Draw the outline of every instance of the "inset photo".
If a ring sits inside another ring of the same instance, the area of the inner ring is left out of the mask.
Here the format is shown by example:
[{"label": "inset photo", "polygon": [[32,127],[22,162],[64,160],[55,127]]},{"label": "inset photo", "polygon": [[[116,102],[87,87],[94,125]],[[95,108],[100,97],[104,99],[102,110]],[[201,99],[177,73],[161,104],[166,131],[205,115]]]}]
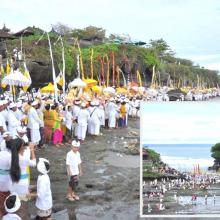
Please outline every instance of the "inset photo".
[{"label": "inset photo", "polygon": [[220,213],[220,140],[219,131],[220,126],[219,121],[220,119],[218,110],[220,106],[219,102],[214,102],[206,103],[202,102],[192,103],[187,102],[181,103],[176,102],[174,103],[142,103],[141,110],[141,129],[140,133],[141,143],[140,202],[140,215],[143,217],[203,217],[218,216]]}]

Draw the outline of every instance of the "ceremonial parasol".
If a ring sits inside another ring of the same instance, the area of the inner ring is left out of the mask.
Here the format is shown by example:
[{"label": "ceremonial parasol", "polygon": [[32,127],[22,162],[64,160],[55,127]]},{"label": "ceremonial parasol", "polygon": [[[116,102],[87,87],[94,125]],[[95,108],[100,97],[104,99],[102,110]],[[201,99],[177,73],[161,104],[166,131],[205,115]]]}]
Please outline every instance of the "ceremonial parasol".
[{"label": "ceremonial parasol", "polygon": [[31,80],[27,78],[18,70],[14,71],[8,75],[3,78],[2,83],[3,84],[13,86],[30,86],[31,82]]},{"label": "ceremonial parasol", "polygon": [[97,80],[91,79],[84,79],[83,82],[85,82],[87,85],[87,87],[91,87],[90,88],[97,85]]},{"label": "ceremonial parasol", "polygon": [[103,92],[114,94],[115,94],[115,89],[112,87],[108,87],[104,89]]},{"label": "ceremonial parasol", "polygon": [[93,92],[98,93],[100,93],[102,91],[102,87],[98,86],[94,86],[91,88]]},{"label": "ceremonial parasol", "polygon": [[122,94],[126,94],[128,92],[125,88],[121,87],[117,87],[119,88],[116,88],[117,93]]},{"label": "ceremonial parasol", "polygon": [[41,88],[40,92],[41,90],[41,93],[53,93],[55,89],[53,84],[51,83],[48,84],[48,85],[42,88]]},{"label": "ceremonial parasol", "polygon": [[86,83],[81,80],[80,78],[77,78],[75,79],[71,82],[69,83],[68,87],[71,88],[75,87],[82,88],[86,87]]}]

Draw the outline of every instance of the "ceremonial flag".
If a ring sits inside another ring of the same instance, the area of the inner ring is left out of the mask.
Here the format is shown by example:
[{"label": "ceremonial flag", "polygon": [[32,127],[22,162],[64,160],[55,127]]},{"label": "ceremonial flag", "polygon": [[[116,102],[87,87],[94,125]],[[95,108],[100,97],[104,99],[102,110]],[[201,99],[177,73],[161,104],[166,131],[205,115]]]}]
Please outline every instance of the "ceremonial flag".
[{"label": "ceremonial flag", "polygon": [[63,86],[63,82],[64,82],[63,78],[63,74],[61,71],[58,76],[56,78],[56,83],[60,85],[61,86]]},{"label": "ceremonial flag", "polygon": [[7,58],[6,68],[6,72],[7,76],[9,73],[10,75],[11,69]]},{"label": "ceremonial flag", "polygon": [[[24,67],[25,69],[24,76],[31,81],[31,79],[29,71],[27,68],[25,61],[24,63]],[[26,92],[29,87],[30,86],[25,86],[24,85],[23,90]]]}]

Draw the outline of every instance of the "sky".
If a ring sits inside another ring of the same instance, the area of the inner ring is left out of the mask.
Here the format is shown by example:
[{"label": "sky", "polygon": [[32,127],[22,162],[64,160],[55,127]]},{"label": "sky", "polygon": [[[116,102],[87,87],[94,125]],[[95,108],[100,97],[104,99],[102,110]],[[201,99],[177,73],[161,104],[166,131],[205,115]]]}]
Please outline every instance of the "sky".
[{"label": "sky", "polygon": [[220,70],[220,43],[219,45],[220,33],[219,25],[220,23],[220,0],[0,0],[0,7],[1,11],[0,22],[0,26],[4,24],[14,32],[18,31],[28,26],[36,26],[48,31],[51,29],[51,25],[60,22],[67,25],[72,28],[84,28],[90,25],[104,28],[108,33],[125,34],[129,34],[133,40],[140,40],[148,42],[151,38],[152,40],[163,38],[171,47],[176,53],[176,57],[191,59],[194,63],[209,69]]},{"label": "sky", "polygon": [[208,144],[212,143],[213,144],[220,142],[220,137],[219,133],[220,129],[220,119],[219,115],[220,103],[218,102],[209,102],[208,104],[204,102],[198,102],[194,103],[190,102],[172,102],[170,103],[146,102],[142,103],[141,110],[141,125],[140,129],[141,133],[141,144]]}]

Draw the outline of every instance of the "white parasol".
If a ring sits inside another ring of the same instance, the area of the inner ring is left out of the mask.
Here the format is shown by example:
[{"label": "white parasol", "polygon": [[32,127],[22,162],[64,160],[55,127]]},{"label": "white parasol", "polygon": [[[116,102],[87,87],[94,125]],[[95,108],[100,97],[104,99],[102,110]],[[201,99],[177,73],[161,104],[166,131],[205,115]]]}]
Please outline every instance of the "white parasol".
[{"label": "white parasol", "polygon": [[112,87],[108,87],[104,89],[103,92],[114,94],[115,94],[115,89]]},{"label": "white parasol", "polygon": [[87,84],[80,79],[81,78],[77,78],[75,79],[71,82],[69,83],[68,87],[71,88],[75,87],[82,88],[86,87]]},{"label": "white parasol", "polygon": [[27,78],[18,70],[14,71],[8,75],[3,78],[2,83],[3,84],[13,86],[30,86],[31,82],[31,80]]}]

